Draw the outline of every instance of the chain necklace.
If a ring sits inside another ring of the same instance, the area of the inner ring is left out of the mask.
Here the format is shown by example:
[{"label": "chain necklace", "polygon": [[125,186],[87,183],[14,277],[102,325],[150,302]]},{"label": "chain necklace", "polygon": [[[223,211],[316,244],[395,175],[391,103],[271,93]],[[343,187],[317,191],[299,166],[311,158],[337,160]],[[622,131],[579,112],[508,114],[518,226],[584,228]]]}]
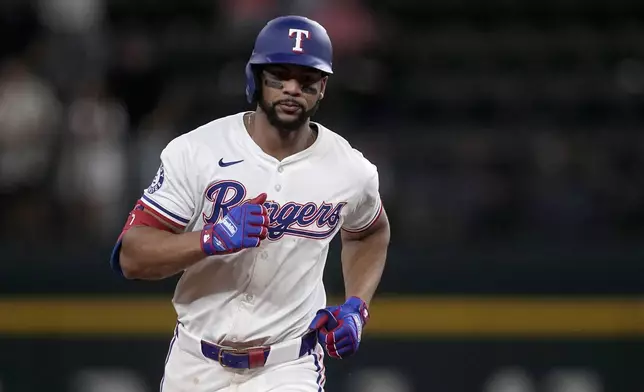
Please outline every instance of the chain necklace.
[{"label": "chain necklace", "polygon": [[[254,118],[255,120],[255,113],[248,113],[245,118],[246,118],[245,122],[249,133],[251,137],[254,135],[255,131],[254,124],[255,126]],[[311,146],[315,141],[316,137],[316,133],[310,126],[309,129],[309,137],[307,141],[307,146],[304,148],[307,148]]]}]

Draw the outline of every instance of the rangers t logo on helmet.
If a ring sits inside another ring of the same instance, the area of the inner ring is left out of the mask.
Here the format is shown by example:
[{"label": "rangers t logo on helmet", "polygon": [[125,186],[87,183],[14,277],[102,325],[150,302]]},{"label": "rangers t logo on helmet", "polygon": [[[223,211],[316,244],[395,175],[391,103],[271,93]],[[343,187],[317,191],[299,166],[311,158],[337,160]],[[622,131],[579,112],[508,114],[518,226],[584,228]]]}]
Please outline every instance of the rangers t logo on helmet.
[{"label": "rangers t logo on helmet", "polygon": [[308,39],[310,38],[310,33],[308,30],[294,29],[289,29],[289,37],[295,37],[295,45],[292,50],[294,52],[301,53],[304,51],[302,47],[302,38],[304,37]]}]

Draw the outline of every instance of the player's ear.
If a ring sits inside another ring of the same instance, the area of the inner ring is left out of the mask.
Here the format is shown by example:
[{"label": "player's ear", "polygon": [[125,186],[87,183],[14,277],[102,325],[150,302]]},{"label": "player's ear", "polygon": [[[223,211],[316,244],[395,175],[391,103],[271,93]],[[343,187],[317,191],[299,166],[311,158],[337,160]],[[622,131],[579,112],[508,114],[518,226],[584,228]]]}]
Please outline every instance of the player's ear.
[{"label": "player's ear", "polygon": [[321,82],[320,87],[320,95],[319,100],[323,99],[325,94],[327,82],[328,80],[328,76],[324,76],[320,81]]}]

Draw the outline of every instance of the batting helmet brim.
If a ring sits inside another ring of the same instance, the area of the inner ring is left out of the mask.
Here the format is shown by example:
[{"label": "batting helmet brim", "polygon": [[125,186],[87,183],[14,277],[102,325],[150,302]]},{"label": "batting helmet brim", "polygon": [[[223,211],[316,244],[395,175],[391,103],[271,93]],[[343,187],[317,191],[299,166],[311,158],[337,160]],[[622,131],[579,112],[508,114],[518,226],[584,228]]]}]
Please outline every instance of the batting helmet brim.
[{"label": "batting helmet brim", "polygon": [[262,54],[253,54],[248,64],[255,65],[282,64],[289,64],[310,67],[318,70],[327,74],[334,74],[329,63],[321,59],[304,53],[293,54],[287,53],[276,53],[268,55]]}]

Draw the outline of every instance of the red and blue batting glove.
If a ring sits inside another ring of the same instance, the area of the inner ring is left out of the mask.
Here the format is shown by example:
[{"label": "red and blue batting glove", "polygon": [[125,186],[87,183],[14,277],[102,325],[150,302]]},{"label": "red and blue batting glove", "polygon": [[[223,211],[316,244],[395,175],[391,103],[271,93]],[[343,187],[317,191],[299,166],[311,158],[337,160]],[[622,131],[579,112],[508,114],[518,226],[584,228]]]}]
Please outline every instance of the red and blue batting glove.
[{"label": "red and blue batting glove", "polygon": [[201,247],[205,254],[210,255],[221,255],[234,253],[246,248],[258,247],[261,241],[267,237],[269,221],[267,208],[262,205],[266,200],[267,195],[263,193],[244,204],[233,207],[225,217],[215,224],[208,224],[202,229],[201,236]]},{"label": "red and blue batting glove", "polygon": [[357,297],[351,297],[342,306],[333,306],[318,310],[314,319],[308,328],[317,330],[319,342],[325,347],[327,354],[331,357],[339,359],[349,357],[357,352],[361,339],[362,331],[369,319],[368,307],[364,301]]}]

